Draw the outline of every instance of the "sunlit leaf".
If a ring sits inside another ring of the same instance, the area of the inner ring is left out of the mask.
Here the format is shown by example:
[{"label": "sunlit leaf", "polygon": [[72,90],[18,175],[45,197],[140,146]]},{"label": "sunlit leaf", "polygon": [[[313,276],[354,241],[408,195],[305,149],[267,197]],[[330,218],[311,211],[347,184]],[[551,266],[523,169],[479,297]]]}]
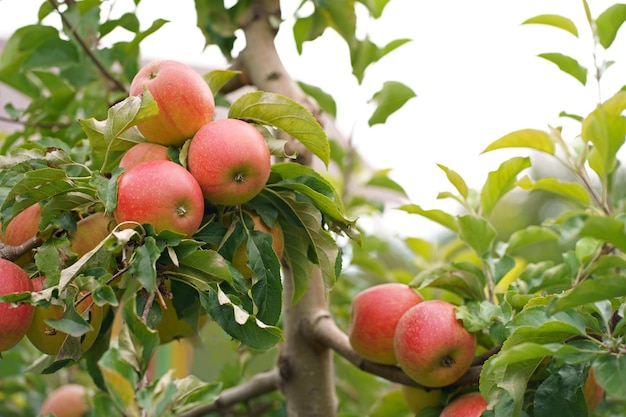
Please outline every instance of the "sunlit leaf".
[{"label": "sunlit leaf", "polygon": [[626,283],[618,276],[613,275],[611,276],[606,276],[589,278],[570,290],[557,297],[551,305],[551,311],[556,312],[565,310],[583,305],[592,303],[597,301],[608,300],[618,297],[622,297],[626,295]]},{"label": "sunlit leaf", "polygon": [[586,85],[587,77],[587,69],[581,65],[578,61],[573,58],[560,53],[542,53],[538,55],[538,56],[547,60],[557,65],[561,71],[573,77],[579,81],[582,85]]},{"label": "sunlit leaf", "polygon": [[623,376],[626,374],[626,358],[622,355],[610,354],[612,355],[599,355],[593,363],[594,375],[598,383],[605,389],[607,396],[623,400],[626,399],[626,381]]},{"label": "sunlit leaf", "polygon": [[469,189],[463,178],[455,171],[441,164],[437,164],[438,167],[444,171],[449,182],[456,188],[459,193],[463,198],[467,198],[469,194]]},{"label": "sunlit leaf", "polygon": [[536,181],[535,181],[527,175],[518,181],[517,185],[524,190],[540,190],[549,192],[569,199],[585,206],[589,205],[590,199],[588,192],[581,184],[572,182],[563,182],[556,178],[542,178]]},{"label": "sunlit leaf", "polygon": [[214,69],[205,74],[203,77],[209,86],[210,90],[211,90],[215,96],[223,86],[232,78],[240,74],[240,71],[226,70]]},{"label": "sunlit leaf", "polygon": [[489,172],[488,177],[482,188],[480,195],[481,206],[485,214],[489,215],[492,211],[499,200],[510,191],[514,188],[517,182],[517,177],[520,172],[531,166],[530,158],[526,157],[514,157],[505,161],[499,166],[497,170]]},{"label": "sunlit leaf", "polygon": [[626,243],[625,224],[623,220],[604,216],[591,216],[586,219],[582,228],[580,231],[580,236],[589,236],[610,243],[622,251],[626,251]]},{"label": "sunlit leaf", "polygon": [[476,253],[480,257],[489,252],[496,236],[496,232],[492,225],[485,219],[474,215],[462,215],[458,217],[459,233],[459,237],[471,247]]},{"label": "sunlit leaf", "polygon": [[506,251],[509,254],[513,253],[518,249],[527,245],[542,242],[558,240],[559,236],[558,233],[548,228],[540,226],[529,226],[524,229],[518,230],[511,234]]},{"label": "sunlit leaf", "polygon": [[522,24],[540,24],[552,26],[566,31],[570,33],[576,37],[578,37],[578,30],[576,26],[572,20],[566,17],[558,15],[552,14],[544,14],[535,16],[524,21]]},{"label": "sunlit leaf", "polygon": [[589,142],[593,145],[589,158],[589,165],[600,177],[604,181],[606,181],[607,176],[614,171],[617,166],[617,153],[624,143],[626,128],[626,118],[614,110],[619,110],[619,103],[623,102],[621,94],[608,100],[610,104],[606,108],[602,103],[584,119],[582,126],[581,135],[583,139]]},{"label": "sunlit leaf", "polygon": [[320,88],[303,82],[299,80],[298,84],[303,91],[314,99],[316,100],[322,110],[327,113],[333,117],[336,117],[337,108],[335,100],[332,95],[327,93]]},{"label": "sunlit leaf", "polygon": [[613,4],[605,10],[595,19],[596,31],[600,44],[606,49],[610,47],[615,39],[617,33],[626,19],[626,4]]},{"label": "sunlit leaf", "polygon": [[507,134],[488,145],[482,152],[483,153],[499,149],[508,148],[528,148],[551,154],[554,154],[554,144],[548,133],[544,131],[535,129],[521,129]]},{"label": "sunlit leaf", "polygon": [[408,213],[412,214],[416,214],[431,220],[441,225],[454,232],[458,232],[458,226],[455,217],[450,214],[445,212],[441,210],[436,209],[426,210],[418,205],[414,204],[407,204],[399,207],[399,209]]}]

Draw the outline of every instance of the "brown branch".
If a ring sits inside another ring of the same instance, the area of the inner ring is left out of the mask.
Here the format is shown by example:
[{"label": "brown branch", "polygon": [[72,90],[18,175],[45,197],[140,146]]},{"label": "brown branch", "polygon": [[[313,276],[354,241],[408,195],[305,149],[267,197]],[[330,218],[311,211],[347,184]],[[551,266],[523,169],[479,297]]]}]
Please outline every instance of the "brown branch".
[{"label": "brown branch", "polygon": [[[340,356],[347,360],[358,368],[364,371],[381,377],[392,382],[396,382],[405,385],[426,388],[431,388],[422,386],[409,377],[402,369],[394,365],[385,365],[372,362],[363,358],[353,350],[350,344],[348,336],[336,326],[335,322],[329,314],[321,314],[316,317],[312,317],[309,321],[302,323],[301,329],[303,336],[313,343],[333,349]],[[476,358],[472,367],[457,381],[451,386],[463,386],[476,384],[479,379],[482,363],[490,356],[497,352],[497,350],[490,350],[489,352]]]},{"label": "brown branch", "polygon": [[[64,25],[72,34],[83,51],[96,66],[106,79],[113,84],[115,91],[126,92],[126,87],[118,80],[117,80],[94,54],[89,46],[85,42],[77,32],[75,28],[60,9],[59,4],[56,0],[49,0],[50,3],[59,15]],[[68,7],[72,5],[69,2]]]},{"label": "brown branch", "polygon": [[0,258],[5,259],[10,261],[14,261],[21,256],[35,248],[40,246],[43,244],[43,240],[38,237],[34,237],[21,244],[22,245],[13,246],[0,243]]},{"label": "brown branch", "polygon": [[179,417],[201,417],[211,412],[224,410],[236,404],[245,402],[249,400],[274,391],[278,389],[281,381],[281,376],[278,367],[265,372],[256,374],[243,384],[223,390],[218,397],[211,403],[180,414]]}]

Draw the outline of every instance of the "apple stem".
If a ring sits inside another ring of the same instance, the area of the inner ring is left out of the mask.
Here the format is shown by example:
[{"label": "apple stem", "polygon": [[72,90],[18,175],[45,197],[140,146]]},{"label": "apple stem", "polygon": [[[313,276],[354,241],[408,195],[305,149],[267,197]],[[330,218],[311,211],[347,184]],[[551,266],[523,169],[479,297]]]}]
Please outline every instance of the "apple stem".
[{"label": "apple stem", "polygon": [[187,214],[187,210],[183,206],[179,206],[178,208],[177,206],[177,214],[179,217],[183,217]]},{"label": "apple stem", "polygon": [[242,173],[236,173],[234,176],[234,180],[237,182],[241,183],[244,182],[245,178],[244,174]]}]

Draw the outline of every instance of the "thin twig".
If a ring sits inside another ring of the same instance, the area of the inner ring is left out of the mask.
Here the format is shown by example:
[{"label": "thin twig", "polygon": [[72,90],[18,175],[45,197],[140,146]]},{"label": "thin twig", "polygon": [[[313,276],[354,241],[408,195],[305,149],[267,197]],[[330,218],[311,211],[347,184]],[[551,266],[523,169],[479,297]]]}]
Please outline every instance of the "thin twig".
[{"label": "thin twig", "polygon": [[21,256],[35,248],[40,246],[43,244],[43,240],[38,237],[33,237],[20,245],[14,246],[0,243],[0,258],[5,259],[10,261],[14,261]]},{"label": "thin twig", "polygon": [[56,128],[65,128],[71,126],[71,123],[53,122],[32,122],[11,118],[3,116],[0,116],[0,121],[4,122],[11,123],[19,124],[25,126],[41,128],[47,129]]}]

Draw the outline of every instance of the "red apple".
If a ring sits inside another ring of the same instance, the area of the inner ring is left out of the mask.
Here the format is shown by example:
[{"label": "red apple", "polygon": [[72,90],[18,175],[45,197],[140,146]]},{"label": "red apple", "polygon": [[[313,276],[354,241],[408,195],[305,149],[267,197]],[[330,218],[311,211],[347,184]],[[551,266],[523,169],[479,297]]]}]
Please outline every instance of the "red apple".
[{"label": "red apple", "polygon": [[[12,218],[6,227],[2,234],[2,243],[12,246],[18,246],[37,236],[39,229],[39,223],[41,218],[42,206],[38,204],[33,204],[22,211]],[[34,259],[31,253],[25,253],[14,262],[23,267]]]},{"label": "red apple", "polygon": [[456,398],[446,406],[440,415],[440,417],[480,417],[483,411],[485,411],[488,405],[486,401],[482,396],[480,392],[467,393]]},{"label": "red apple", "polygon": [[86,401],[88,393],[84,386],[77,384],[66,384],[52,391],[47,397],[43,403],[38,413],[39,417],[53,413],[56,417],[82,417],[90,408]]},{"label": "red apple", "polygon": [[[50,355],[57,355],[59,352],[67,336],[67,334],[51,327],[44,321],[47,319],[60,319],[65,309],[59,305],[51,304],[44,308],[40,306],[35,307],[34,315],[26,334],[33,346],[43,353]],[[94,304],[93,299],[90,295],[83,299],[81,298],[87,291],[83,291],[76,299],[81,302],[76,306],[76,311],[82,315],[85,311],[89,309],[89,322],[93,329],[85,334],[82,338],[81,347],[83,351],[88,350],[93,344],[100,331],[103,315],[103,308]],[[40,291],[44,288],[45,281],[44,277],[39,276],[31,279],[34,291]]]},{"label": "red apple", "polygon": [[155,229],[157,233],[164,230],[169,230],[190,236],[197,230],[201,223],[204,210],[204,201],[201,189],[194,177],[183,167],[171,161],[158,160],[143,163],[122,174],[118,181],[117,205],[114,211],[115,220],[119,223],[128,221],[151,224]]},{"label": "red apple", "polygon": [[128,171],[128,170],[144,162],[155,160],[170,160],[168,153],[168,147],[154,143],[146,142],[142,143],[138,143],[125,152],[118,165]]},{"label": "red apple", "polygon": [[403,397],[409,409],[413,414],[417,414],[426,407],[435,407],[443,404],[442,390],[436,389],[426,390],[422,388],[404,385],[401,388]]},{"label": "red apple", "polygon": [[108,236],[115,221],[113,217],[102,212],[96,212],[78,221],[76,231],[70,234],[72,239],[70,245],[71,249],[76,253],[79,258],[94,248],[103,240]]},{"label": "red apple", "polygon": [[245,203],[257,195],[265,185],[270,173],[271,163],[271,155],[266,141],[259,131],[249,123],[236,119],[221,119],[209,123],[204,126],[194,135],[188,150],[187,165],[189,170],[199,183],[206,198],[214,203],[226,205],[236,205]]},{"label": "red apple", "polygon": [[144,86],[150,91],[159,108],[159,113],[140,122],[137,126],[140,131],[148,141],[168,146],[179,146],[189,139],[204,125],[213,119],[215,106],[214,97],[206,81],[196,70],[184,63],[172,60],[155,60],[142,67],[132,80],[130,88],[130,96],[142,95]]},{"label": "red apple", "polygon": [[476,336],[465,329],[462,322],[456,318],[455,306],[448,302],[440,300],[428,300],[411,307],[398,321],[394,337],[394,349],[399,366],[404,370],[406,374],[420,384],[427,387],[442,387],[454,383],[469,369],[474,358],[476,349]]},{"label": "red apple", "polygon": [[583,386],[583,394],[586,401],[588,412],[590,415],[598,407],[603,398],[604,394],[604,390],[602,386],[598,384],[595,378],[594,372],[593,368],[589,368],[588,375],[584,385]]},{"label": "red apple", "polygon": [[[32,320],[34,312],[33,306],[29,304],[13,305],[15,304],[4,302],[0,302],[0,352],[8,350],[17,344],[25,335]],[[32,284],[27,273],[14,263],[0,258],[0,295],[25,292],[32,292],[33,288]]]},{"label": "red apple", "polygon": [[412,288],[407,285],[399,283],[386,283],[370,287],[357,294],[353,300],[349,330],[349,339],[353,349],[364,358],[376,363],[387,364],[396,364],[396,357],[393,344],[396,325],[404,313],[410,308],[423,301],[421,295]]}]

